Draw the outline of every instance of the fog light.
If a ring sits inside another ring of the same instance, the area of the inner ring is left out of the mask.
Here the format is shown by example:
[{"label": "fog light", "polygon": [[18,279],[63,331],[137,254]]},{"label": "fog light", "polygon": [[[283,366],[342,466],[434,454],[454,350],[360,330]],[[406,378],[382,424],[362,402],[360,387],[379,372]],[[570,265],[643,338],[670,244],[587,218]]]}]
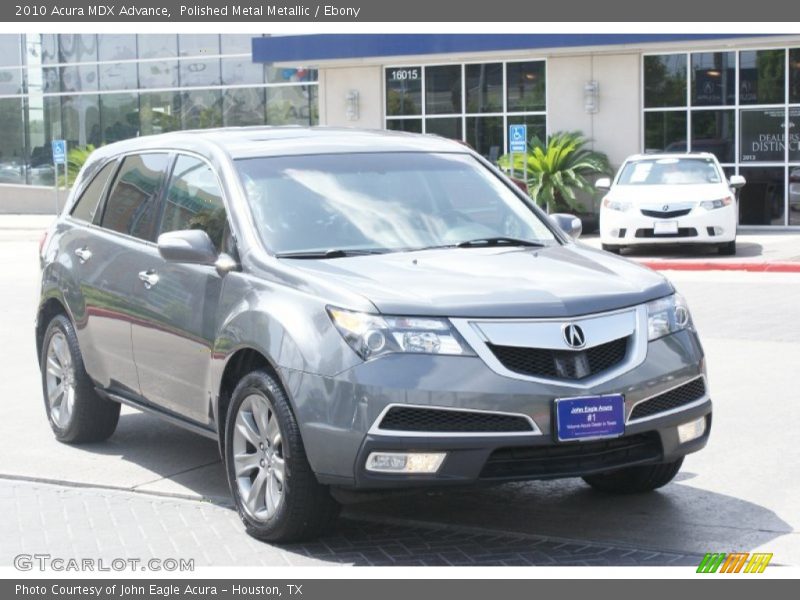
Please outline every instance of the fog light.
[{"label": "fog light", "polygon": [[373,452],[367,457],[366,466],[367,471],[390,473],[437,473],[447,453],[413,453],[391,452]]},{"label": "fog light", "polygon": [[678,426],[677,429],[679,441],[682,445],[683,444],[701,437],[705,433],[706,427],[706,421],[705,417],[701,417],[701,418]]}]

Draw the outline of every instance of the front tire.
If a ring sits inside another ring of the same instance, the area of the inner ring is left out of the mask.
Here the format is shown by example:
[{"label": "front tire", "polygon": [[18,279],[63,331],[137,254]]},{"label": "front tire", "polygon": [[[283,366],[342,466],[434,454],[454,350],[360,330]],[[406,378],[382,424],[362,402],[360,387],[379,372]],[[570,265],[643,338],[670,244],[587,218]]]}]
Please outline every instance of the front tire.
[{"label": "front tire", "polygon": [[259,370],[245,376],[234,390],[227,415],[225,433],[225,459],[227,476],[234,502],[248,534],[259,540],[274,542],[294,542],[316,537],[327,529],[338,515],[339,507],[327,488],[319,484],[307,460],[298,425],[283,389],[273,376],[265,371]]},{"label": "front tire", "polygon": [[40,364],[45,407],[52,430],[59,441],[66,443],[82,443],[103,441],[112,435],[116,428],[120,412],[120,404],[99,396],[91,379],[86,372],[73,325],[65,315],[57,315],[49,323],[44,336]]},{"label": "front tire", "polygon": [[720,255],[727,256],[734,256],[736,253],[736,241],[735,239],[727,243],[720,245],[718,251]]},{"label": "front tire", "polygon": [[602,244],[602,248],[603,250],[617,255],[621,254],[622,246],[614,245]]},{"label": "front tire", "polygon": [[592,487],[603,492],[617,494],[633,494],[653,491],[669,483],[678,474],[683,462],[683,457],[673,462],[651,465],[633,466],[610,472],[591,475],[583,477],[584,481]]}]

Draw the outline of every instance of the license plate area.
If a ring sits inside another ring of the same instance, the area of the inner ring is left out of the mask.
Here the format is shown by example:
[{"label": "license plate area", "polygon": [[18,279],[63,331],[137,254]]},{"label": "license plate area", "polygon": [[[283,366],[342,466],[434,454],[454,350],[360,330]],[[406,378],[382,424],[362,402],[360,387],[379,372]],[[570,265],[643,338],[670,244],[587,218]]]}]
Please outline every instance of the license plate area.
[{"label": "license plate area", "polygon": [[675,221],[655,221],[654,224],[654,235],[674,235],[678,233],[678,223]]},{"label": "license plate area", "polygon": [[620,394],[609,395],[555,399],[556,430],[557,440],[563,442],[589,440],[620,437],[624,434],[624,397]]}]

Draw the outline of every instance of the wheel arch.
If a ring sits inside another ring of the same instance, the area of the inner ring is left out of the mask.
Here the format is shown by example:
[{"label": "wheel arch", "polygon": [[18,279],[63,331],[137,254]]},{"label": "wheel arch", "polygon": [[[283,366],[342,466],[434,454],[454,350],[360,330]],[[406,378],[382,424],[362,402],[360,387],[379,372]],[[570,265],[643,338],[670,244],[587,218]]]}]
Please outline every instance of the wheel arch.
[{"label": "wheel arch", "polygon": [[58,315],[64,315],[74,326],[74,322],[65,302],[56,297],[50,297],[41,303],[37,312],[35,333],[36,341],[37,360],[40,362],[44,337],[47,327],[53,318]]}]

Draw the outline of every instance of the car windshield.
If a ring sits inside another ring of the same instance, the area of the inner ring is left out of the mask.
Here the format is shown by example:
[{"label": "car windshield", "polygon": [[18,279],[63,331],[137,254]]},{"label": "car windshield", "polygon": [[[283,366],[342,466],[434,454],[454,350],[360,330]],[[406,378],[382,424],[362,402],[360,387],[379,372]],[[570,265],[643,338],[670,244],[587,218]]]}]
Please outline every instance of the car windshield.
[{"label": "car windshield", "polygon": [[353,153],[247,158],[236,161],[258,230],[266,247],[279,255],[328,252],[331,258],[343,253],[407,251],[435,247],[486,245],[544,245],[557,243],[555,236],[537,215],[497,176],[468,154],[450,153],[388,152],[384,153]]},{"label": "car windshield", "polygon": [[721,182],[721,176],[713,159],[707,158],[660,158],[656,159],[646,159],[631,161],[625,164],[617,181],[617,185],[680,185],[715,184]]}]

